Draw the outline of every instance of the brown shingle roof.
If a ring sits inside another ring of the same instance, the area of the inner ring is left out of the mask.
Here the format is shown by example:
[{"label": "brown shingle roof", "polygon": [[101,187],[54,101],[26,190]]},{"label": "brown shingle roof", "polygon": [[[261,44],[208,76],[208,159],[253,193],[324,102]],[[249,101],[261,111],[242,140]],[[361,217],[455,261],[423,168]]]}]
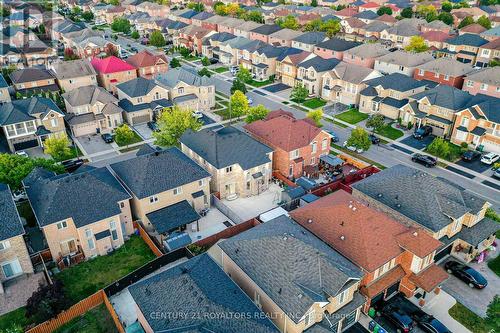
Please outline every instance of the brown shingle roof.
[{"label": "brown shingle roof", "polygon": [[434,251],[441,247],[442,243],[431,236],[422,230],[413,229],[398,235],[397,234],[396,239],[399,245],[403,248],[411,252],[421,258],[425,257]]},{"label": "brown shingle roof", "polygon": [[399,281],[405,276],[405,272],[403,268],[399,265],[398,265],[380,278],[376,280],[368,286],[364,286],[360,288],[361,293],[365,295],[370,298],[372,298]]},{"label": "brown shingle roof", "polygon": [[147,50],[144,50],[126,59],[126,62],[133,66],[137,68],[140,68],[152,66],[156,65],[160,59],[164,61],[168,65],[168,61],[164,55],[156,55],[151,52]]},{"label": "brown shingle roof", "polygon": [[418,274],[411,273],[409,280],[417,286],[423,289],[427,292],[431,292],[441,283],[449,277],[447,273],[440,267],[435,264],[433,264],[427,268],[423,271]]},{"label": "brown shingle roof", "polygon": [[463,33],[474,33],[478,34],[488,30],[479,24],[475,23],[470,25],[469,25],[459,30]]}]

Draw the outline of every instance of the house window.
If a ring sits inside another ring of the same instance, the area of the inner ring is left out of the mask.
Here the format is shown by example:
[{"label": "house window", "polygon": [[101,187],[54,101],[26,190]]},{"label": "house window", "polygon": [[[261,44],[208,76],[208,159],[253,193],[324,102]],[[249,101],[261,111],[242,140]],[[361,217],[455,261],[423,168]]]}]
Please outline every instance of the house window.
[{"label": "house window", "polygon": [[17,135],[16,134],[15,128],[14,125],[9,125],[5,128],[7,128],[7,132],[10,137],[13,136]]},{"label": "house window", "polygon": [[316,153],[317,149],[317,142],[313,142],[312,145],[312,153]]},{"label": "house window", "polygon": [[27,122],[26,124],[27,130],[28,132],[32,132],[36,131],[35,125],[34,122]]},{"label": "house window", "polygon": [[297,149],[290,152],[290,157],[291,159],[295,159],[299,157],[299,150]]},{"label": "house window", "polygon": [[202,179],[198,181],[198,185],[201,187],[204,186],[205,182],[205,181],[206,180]]},{"label": "house window", "polygon": [[293,165],[290,165],[289,170],[289,175],[290,177],[293,176]]},{"label": "house window", "polygon": [[124,208],[125,207],[125,203],[124,202],[120,202],[120,208]]},{"label": "house window", "polygon": [[469,121],[470,120],[466,117],[463,117],[461,121],[461,126],[468,127]]},{"label": "house window", "polygon": [[1,264],[4,275],[6,278],[10,278],[18,275],[22,273],[22,269],[20,265],[19,261],[17,258],[13,260],[8,262],[6,262]]},{"label": "house window", "polygon": [[182,193],[182,187],[176,187],[178,188],[174,188],[173,193],[174,195],[178,195]]},{"label": "house window", "polygon": [[306,314],[304,321],[305,323],[305,327],[308,327],[312,325],[315,321],[314,322],[314,317],[315,313],[314,310]]},{"label": "house window", "polygon": [[67,223],[66,221],[62,221],[60,223],[59,221],[56,225],[58,230],[59,229],[63,229],[67,228]]},{"label": "house window", "polygon": [[6,250],[6,249],[10,248],[10,242],[9,240],[5,240],[5,241],[0,242],[0,251]]},{"label": "house window", "polygon": [[488,88],[488,84],[486,84],[482,83],[480,89],[486,91]]},{"label": "house window", "polygon": [[24,123],[17,123],[19,124],[15,124],[15,127],[17,135],[25,134],[27,132],[25,127]]},{"label": "house window", "polygon": [[372,111],[377,112],[375,111],[379,111],[379,102],[372,102]]},{"label": "house window", "polygon": [[425,72],[424,70],[420,69],[419,70],[419,75],[423,76]]},{"label": "house window", "polygon": [[469,80],[467,80],[466,86],[468,87],[472,87],[473,85],[473,81]]},{"label": "house window", "polygon": [[52,118],[50,122],[52,127],[57,127],[58,124],[58,120],[56,118]]},{"label": "house window", "polygon": [[178,89],[178,94],[183,94],[184,93],[184,89],[185,88],[181,87],[179,88]]},{"label": "house window", "polygon": [[437,73],[434,74],[435,78],[439,78],[439,73],[435,72]]},{"label": "house window", "polygon": [[404,71],[404,66],[399,66],[399,70],[402,71]]},{"label": "house window", "polygon": [[143,100],[142,97],[138,97],[137,100],[138,103],[142,103]]},{"label": "house window", "polygon": [[93,233],[91,229],[86,229],[85,231],[85,235],[87,239],[87,244],[90,250],[96,249],[95,248],[95,244],[93,236]]},{"label": "house window", "polygon": [[311,163],[312,165],[315,164],[315,157],[312,157],[311,159]]},{"label": "house window", "polygon": [[259,309],[262,309],[261,298],[260,300],[260,295],[256,290],[254,296],[254,301],[256,305]]},{"label": "house window", "polygon": [[449,81],[449,75],[445,75],[444,80]]},{"label": "house window", "polygon": [[160,95],[159,92],[156,92],[155,95],[155,100],[156,100],[160,99]]},{"label": "house window", "polygon": [[232,166],[227,167],[225,168],[225,172],[228,173],[232,172]]},{"label": "house window", "polygon": [[149,199],[150,204],[152,204],[158,202],[158,200],[159,200],[157,196],[150,196]]},{"label": "house window", "polygon": [[348,291],[349,290],[345,290],[338,295],[338,299],[339,305],[343,304],[346,301],[347,297],[346,298]]},{"label": "house window", "polygon": [[322,141],[322,150],[326,150],[328,147],[327,148],[328,144],[328,139],[324,138]]},{"label": "house window", "polygon": [[488,57],[489,57],[490,53],[490,50],[486,49],[483,49],[481,53],[483,55],[481,56]]},{"label": "house window", "polygon": [[110,224],[110,229],[112,240],[116,241],[117,239],[118,241],[118,235],[116,227],[116,223],[115,221],[111,221]]}]

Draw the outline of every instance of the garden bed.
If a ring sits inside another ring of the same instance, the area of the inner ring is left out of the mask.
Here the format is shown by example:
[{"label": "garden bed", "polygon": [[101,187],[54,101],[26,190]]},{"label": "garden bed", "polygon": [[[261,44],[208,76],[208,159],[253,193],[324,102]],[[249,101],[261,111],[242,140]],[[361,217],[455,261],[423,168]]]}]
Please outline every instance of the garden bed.
[{"label": "garden bed", "polygon": [[343,121],[353,125],[365,120],[369,117],[369,115],[364,113],[359,112],[357,109],[351,109],[347,111],[346,111],[335,116],[335,118]]},{"label": "garden bed", "polygon": [[139,135],[139,134],[132,130],[134,134],[134,137],[132,139],[125,142],[121,142],[120,145],[117,141],[118,146],[122,147],[126,146],[140,142],[144,141],[143,140]]}]

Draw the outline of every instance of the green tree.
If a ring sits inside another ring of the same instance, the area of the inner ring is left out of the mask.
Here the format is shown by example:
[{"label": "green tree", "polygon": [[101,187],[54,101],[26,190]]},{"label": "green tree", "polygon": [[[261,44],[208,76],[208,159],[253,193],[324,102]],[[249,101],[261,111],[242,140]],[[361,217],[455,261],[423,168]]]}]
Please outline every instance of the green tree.
[{"label": "green tree", "polygon": [[318,1],[316,0],[311,0],[311,6],[313,7],[317,7],[318,5]]},{"label": "green tree", "polygon": [[385,15],[383,14],[392,15],[393,12],[391,8],[389,7],[384,6],[380,7],[377,11],[377,14],[380,16]]},{"label": "green tree", "polygon": [[264,23],[264,18],[261,12],[260,12],[254,10],[254,11],[247,11],[243,17],[244,20],[248,21],[252,21],[258,23]]},{"label": "green tree", "polygon": [[357,127],[351,131],[351,134],[347,141],[347,146],[353,146],[359,149],[363,149],[364,151],[368,150],[371,144],[371,142],[367,131],[360,127]]},{"label": "green tree", "polygon": [[246,120],[245,118],[246,123],[251,123],[255,121],[264,119],[270,111],[270,110],[264,107],[264,106],[260,104],[254,107],[250,107],[248,110]]},{"label": "green tree", "polygon": [[438,16],[438,20],[439,20],[448,25],[450,25],[452,24],[454,20],[452,15],[450,13],[446,12],[441,12]]},{"label": "green tree", "polygon": [[197,12],[201,12],[205,10],[204,4],[200,2],[189,2],[187,6],[188,8],[193,10]]},{"label": "green tree", "polygon": [[320,31],[325,32],[328,37],[331,38],[337,34],[341,29],[341,26],[339,21],[334,19],[330,19],[325,22],[322,22],[320,26]]},{"label": "green tree", "polygon": [[298,83],[292,90],[290,96],[291,100],[300,103],[304,102],[308,95],[309,95],[309,91],[300,83]]},{"label": "green tree", "polygon": [[231,95],[230,100],[230,105],[231,113],[233,117],[238,117],[242,116],[247,113],[249,107],[248,100],[244,93],[238,90]]},{"label": "green tree", "polygon": [[232,86],[230,90],[231,94],[233,94],[237,91],[240,91],[244,93],[245,94],[247,93],[247,89],[245,83],[240,80],[241,79],[236,78],[233,82]]},{"label": "green tree", "polygon": [[10,9],[6,7],[2,6],[0,6],[0,14],[2,17],[6,17],[10,15]]},{"label": "green tree", "polygon": [[488,66],[491,67],[493,67],[500,66],[500,60],[494,59],[493,59],[489,62]]},{"label": "green tree", "polygon": [[83,15],[81,15],[83,19],[87,22],[89,22],[93,20],[94,18],[94,14],[90,11],[86,11],[81,14]]},{"label": "green tree", "polygon": [[165,39],[163,35],[160,31],[156,30],[152,32],[149,39],[149,43],[153,46],[158,47],[162,47],[166,45],[166,43]]},{"label": "green tree", "polygon": [[241,65],[240,64],[239,70],[236,76],[237,79],[245,83],[251,82],[252,80],[252,75],[249,69],[245,68]]},{"label": "green tree", "polygon": [[420,36],[412,36],[408,45],[405,49],[406,51],[418,53],[427,51],[429,48],[426,44],[424,38]]},{"label": "green tree", "polygon": [[385,126],[384,117],[384,116],[380,114],[376,114],[367,119],[366,126],[373,129],[373,131],[377,131],[384,127]]},{"label": "green tree", "polygon": [[206,68],[202,68],[202,69],[198,71],[198,73],[200,76],[204,76],[211,77],[211,72]]},{"label": "green tree", "polygon": [[323,111],[320,109],[315,109],[317,110],[309,111],[307,114],[307,118],[313,120],[317,127],[321,127],[323,126],[321,122],[323,115]]},{"label": "green tree", "polygon": [[140,38],[140,35],[138,31],[136,30],[134,30],[131,34],[131,38],[136,39],[136,40]]},{"label": "green tree", "polygon": [[432,5],[418,5],[416,9],[416,14],[420,17],[424,18],[428,17],[429,14],[436,14],[437,17],[437,12],[436,8]]},{"label": "green tree", "polygon": [[484,27],[485,28],[489,30],[492,27],[491,22],[488,17],[487,17],[483,15],[477,19],[477,23]]},{"label": "green tree", "polygon": [[431,22],[437,20],[438,18],[437,12],[430,12],[425,16],[425,20],[430,23]]},{"label": "green tree", "polygon": [[54,160],[59,161],[63,161],[70,158],[72,154],[70,147],[70,143],[66,135],[59,136],[52,136],[48,138],[44,141],[44,153],[51,156]]},{"label": "green tree", "polygon": [[413,11],[411,7],[406,7],[408,8],[404,8],[401,12],[401,17],[406,18],[411,18],[413,15]]},{"label": "green tree", "polygon": [[295,17],[291,15],[286,15],[288,16],[278,18],[275,23],[282,28],[285,28],[294,30],[298,30],[300,27],[300,25]]},{"label": "green tree", "polygon": [[304,31],[320,31],[321,23],[322,25],[322,20],[318,18],[310,21],[305,24],[303,28]]},{"label": "green tree", "polygon": [[135,135],[133,131],[130,127],[125,124],[122,124],[122,125],[116,128],[115,130],[115,134],[114,139],[117,144],[121,146],[126,145],[127,145],[134,139]]},{"label": "green tree", "polygon": [[208,56],[207,58],[206,56],[202,58],[201,61],[201,62],[203,66],[207,66],[211,65],[210,60],[209,61]]},{"label": "green tree", "polygon": [[447,2],[443,2],[441,6],[441,10],[445,12],[451,12],[453,6],[450,2],[446,1]]},{"label": "green tree", "polygon": [[459,30],[460,29],[464,27],[475,23],[473,18],[471,16],[467,16],[462,20],[458,26]]},{"label": "green tree", "polygon": [[163,111],[157,121],[159,131],[153,133],[154,138],[156,139],[155,144],[164,147],[177,145],[179,139],[186,130],[190,129],[194,131],[198,131],[202,127],[202,123],[196,118],[192,116],[192,110],[179,107],[176,104],[170,111],[166,110]]},{"label": "green tree", "polygon": [[116,32],[121,32],[125,34],[127,34],[129,33],[131,29],[131,25],[129,21],[129,20],[126,19],[121,17],[116,17],[113,21],[111,25],[111,29]]},{"label": "green tree", "polygon": [[181,66],[180,61],[176,58],[172,58],[172,60],[170,62],[170,67],[172,68],[176,68]]},{"label": "green tree", "polygon": [[447,159],[450,157],[451,151],[449,144],[443,138],[437,137],[427,146],[426,151],[431,154],[442,158]]},{"label": "green tree", "polygon": [[180,53],[182,57],[187,58],[191,55],[192,51],[187,48],[183,46],[179,48],[179,53]]},{"label": "green tree", "polygon": [[493,332],[497,332],[500,331],[500,295],[497,294],[488,306],[486,313],[486,320],[489,324],[490,327]]}]

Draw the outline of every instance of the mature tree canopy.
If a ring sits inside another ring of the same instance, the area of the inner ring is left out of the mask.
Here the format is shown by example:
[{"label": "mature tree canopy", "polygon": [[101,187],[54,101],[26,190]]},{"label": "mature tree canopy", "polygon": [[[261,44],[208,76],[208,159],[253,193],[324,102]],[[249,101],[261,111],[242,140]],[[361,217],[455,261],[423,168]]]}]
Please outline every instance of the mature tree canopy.
[{"label": "mature tree canopy", "polygon": [[459,30],[460,29],[464,27],[475,23],[473,18],[471,16],[467,16],[462,20],[458,26]]},{"label": "mature tree canopy", "polygon": [[197,72],[201,76],[211,77],[212,73],[206,68],[205,67],[203,68]]},{"label": "mature tree canopy", "polygon": [[254,107],[251,107],[248,109],[247,116],[245,120],[247,123],[251,123],[255,121],[264,119],[270,111],[270,110],[264,107],[264,106],[260,104]]},{"label": "mature tree canopy", "polygon": [[178,144],[178,140],[187,129],[197,131],[201,128],[202,124],[199,120],[192,115],[192,110],[178,107],[176,104],[171,110],[165,109],[161,114],[157,121],[159,131],[153,133],[154,138],[156,139],[155,144],[165,147],[166,146],[173,146]]},{"label": "mature tree canopy", "polygon": [[71,154],[70,143],[66,135],[59,136],[52,136],[47,138],[44,142],[44,153],[50,155],[54,160],[59,161],[63,161],[71,157],[72,153]]},{"label": "mature tree canopy", "polygon": [[206,56],[202,58],[201,61],[202,65],[205,66],[209,66],[211,64],[209,58],[208,60],[208,56],[207,58]]},{"label": "mature tree canopy", "polygon": [[413,12],[411,7],[407,7],[402,10],[400,15],[402,16],[400,17],[407,18],[411,18],[413,16]]},{"label": "mature tree canopy", "polygon": [[450,2],[446,1],[447,2],[443,2],[441,6],[441,10],[445,12],[449,12],[451,11],[453,6]]},{"label": "mature tree canopy", "polygon": [[335,36],[341,29],[341,26],[339,21],[334,19],[330,19],[325,22],[322,22],[320,26],[320,31],[325,32],[328,37],[331,38]]},{"label": "mature tree canopy", "polygon": [[244,93],[238,90],[231,95],[230,99],[230,103],[229,108],[230,106],[232,116],[234,117],[238,117],[242,116],[247,113],[249,106],[248,100]]},{"label": "mature tree canopy", "polygon": [[93,20],[94,18],[94,14],[90,11],[86,11],[81,14],[83,15],[81,15],[83,19],[87,22],[89,22]]},{"label": "mature tree canopy", "polygon": [[111,25],[111,28],[113,31],[120,32],[127,34],[129,33],[131,29],[131,25],[129,21],[129,20],[126,19],[121,17],[116,17],[113,21]]},{"label": "mature tree canopy", "polygon": [[149,40],[150,45],[157,47],[162,47],[166,45],[166,43],[165,39],[163,35],[160,31],[156,30],[154,30],[151,34]]},{"label": "mature tree canopy", "polygon": [[245,68],[244,67],[240,65],[239,70],[236,76],[237,79],[243,82],[247,83],[251,81],[252,81],[252,75],[249,69]]},{"label": "mature tree canopy", "polygon": [[323,126],[321,122],[323,115],[323,111],[320,109],[315,109],[317,110],[310,111],[307,113],[307,117],[315,122],[316,126],[321,127]]},{"label": "mature tree canopy", "polygon": [[247,91],[246,84],[239,79],[237,78],[233,80],[233,82],[232,86],[230,90],[231,94],[233,94],[237,91],[240,91],[244,93],[244,95]]},{"label": "mature tree canopy", "polygon": [[309,94],[309,91],[300,83],[299,82],[292,90],[290,96],[291,100],[295,101],[299,103],[303,103]]},{"label": "mature tree canopy", "polygon": [[377,11],[377,14],[380,16],[385,15],[383,14],[392,15],[393,12],[391,8],[389,7],[384,6],[380,7]]},{"label": "mature tree canopy", "polygon": [[140,35],[138,31],[134,30],[131,34],[131,38],[135,39],[139,39],[140,37]]},{"label": "mature tree canopy", "polygon": [[347,141],[347,145],[349,146],[353,146],[359,149],[368,150],[371,144],[368,133],[363,128],[359,127],[358,127],[351,131],[351,135]]},{"label": "mature tree canopy", "polygon": [[121,146],[125,145],[132,141],[134,139],[135,135],[133,131],[130,127],[125,124],[122,124],[122,125],[116,128],[115,131],[115,135],[114,139],[117,144]]},{"label": "mature tree canopy", "polygon": [[384,116],[380,114],[377,114],[372,116],[367,120],[366,125],[366,126],[373,129],[373,131],[376,131],[382,128],[385,124],[384,120]]},{"label": "mature tree canopy", "polygon": [[450,25],[452,24],[454,20],[452,15],[450,13],[446,12],[443,12],[438,15],[438,19],[448,25]]},{"label": "mature tree canopy", "polygon": [[287,15],[287,16],[276,19],[276,24],[280,26],[281,28],[285,28],[294,30],[298,30],[300,27],[300,25],[295,17],[291,15]]},{"label": "mature tree canopy", "polygon": [[478,25],[479,24],[485,28],[489,30],[492,27],[491,22],[488,17],[484,16],[479,17],[477,21]]},{"label": "mature tree canopy", "polygon": [[406,51],[418,53],[427,51],[429,48],[425,42],[424,38],[420,36],[412,36],[408,45],[405,49]]},{"label": "mature tree canopy", "polygon": [[170,62],[170,67],[172,68],[176,68],[181,66],[180,61],[176,58],[172,58],[172,60]]},{"label": "mature tree canopy", "polygon": [[197,12],[201,12],[204,11],[205,8],[203,3],[199,2],[189,2],[187,6],[188,8],[193,10]]}]

